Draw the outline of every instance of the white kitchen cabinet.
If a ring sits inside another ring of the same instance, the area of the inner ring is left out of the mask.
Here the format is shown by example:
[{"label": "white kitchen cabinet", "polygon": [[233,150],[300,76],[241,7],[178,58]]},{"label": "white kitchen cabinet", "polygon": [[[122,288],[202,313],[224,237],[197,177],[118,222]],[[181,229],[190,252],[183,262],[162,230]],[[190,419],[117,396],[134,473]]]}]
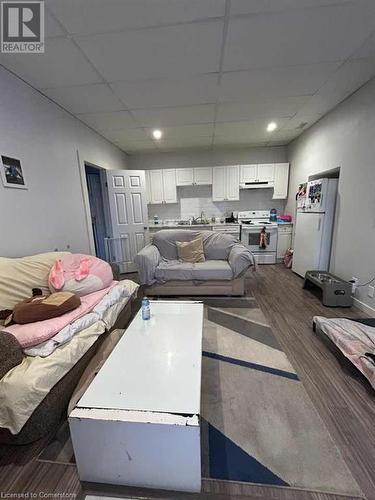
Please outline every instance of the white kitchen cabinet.
[{"label": "white kitchen cabinet", "polygon": [[251,164],[247,165],[240,165],[240,183],[263,182],[273,182],[274,178],[274,164]]},{"label": "white kitchen cabinet", "polygon": [[163,185],[163,178],[162,169],[156,170],[150,170],[149,176],[150,184],[150,203],[156,204],[160,204],[164,202]]},{"label": "white kitchen cabinet", "polygon": [[289,167],[289,163],[274,164],[274,186],[273,199],[286,199],[288,194]]},{"label": "white kitchen cabinet", "polygon": [[150,170],[149,175],[150,194],[149,203],[155,204],[170,203],[177,203],[176,176],[176,169],[158,169],[156,170]]},{"label": "white kitchen cabinet", "polygon": [[211,185],[212,183],[212,167],[201,167],[199,168],[194,168],[194,184],[197,185]]},{"label": "white kitchen cabinet", "polygon": [[192,168],[179,168],[177,169],[176,170],[176,185],[179,186],[186,186],[193,185],[194,181],[194,169]]},{"label": "white kitchen cabinet", "polygon": [[270,182],[274,181],[274,164],[258,164],[257,179],[257,181],[262,182]]},{"label": "white kitchen cabinet", "polygon": [[258,165],[256,164],[251,164],[249,165],[241,165],[240,168],[240,182],[242,183],[251,182],[255,182],[257,179],[258,169]]},{"label": "white kitchen cabinet", "polygon": [[164,203],[177,203],[176,177],[176,169],[165,169],[162,171],[163,175],[163,181]]},{"label": "white kitchen cabinet", "polygon": [[146,190],[146,202],[149,203],[151,202],[151,192],[150,185],[151,187],[150,178],[150,171],[148,170],[145,171]]},{"label": "white kitchen cabinet", "polygon": [[214,167],[213,170],[213,182],[212,197],[213,201],[232,201],[239,200],[239,167],[237,164],[236,166]]},{"label": "white kitchen cabinet", "polygon": [[212,167],[201,167],[199,168],[182,168],[176,169],[176,185],[179,186],[206,185],[212,185]]},{"label": "white kitchen cabinet", "polygon": [[293,228],[292,224],[287,224],[283,225],[278,225],[278,231],[277,254],[277,259],[282,260],[287,250],[291,247],[292,243],[292,232]]},{"label": "white kitchen cabinet", "polygon": [[226,199],[232,201],[239,200],[239,166],[227,166],[226,169],[226,179],[227,195]]}]

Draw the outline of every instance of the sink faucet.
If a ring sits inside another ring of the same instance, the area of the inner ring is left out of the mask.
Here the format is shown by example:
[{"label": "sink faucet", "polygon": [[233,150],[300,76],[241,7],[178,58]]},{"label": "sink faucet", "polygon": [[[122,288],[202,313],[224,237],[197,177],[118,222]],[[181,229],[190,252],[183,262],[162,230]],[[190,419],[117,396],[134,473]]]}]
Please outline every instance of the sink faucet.
[{"label": "sink faucet", "polygon": [[198,224],[199,222],[202,223],[204,222],[204,212],[202,211],[200,215],[200,217],[194,218],[196,217],[192,217],[192,224]]}]

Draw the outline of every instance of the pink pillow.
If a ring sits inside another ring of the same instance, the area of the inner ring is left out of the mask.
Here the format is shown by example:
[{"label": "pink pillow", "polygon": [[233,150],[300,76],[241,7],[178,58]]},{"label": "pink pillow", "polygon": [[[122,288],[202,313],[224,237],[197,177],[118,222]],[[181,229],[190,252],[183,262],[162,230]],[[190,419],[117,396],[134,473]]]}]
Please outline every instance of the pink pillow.
[{"label": "pink pillow", "polygon": [[87,255],[77,254],[69,254],[56,261],[51,270],[49,276],[49,287],[51,292],[62,291],[68,291],[76,294],[82,296],[101,290],[110,286],[113,280],[113,275],[111,267],[108,263],[96,257]]}]

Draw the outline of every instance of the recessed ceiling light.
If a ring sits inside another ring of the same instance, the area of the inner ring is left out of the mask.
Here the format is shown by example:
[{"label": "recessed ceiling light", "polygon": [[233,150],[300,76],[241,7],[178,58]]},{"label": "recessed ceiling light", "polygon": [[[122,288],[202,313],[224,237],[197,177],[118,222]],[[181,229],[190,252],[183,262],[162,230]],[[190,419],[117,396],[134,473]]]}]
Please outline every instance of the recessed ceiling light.
[{"label": "recessed ceiling light", "polygon": [[267,130],[268,132],[272,132],[277,129],[277,123],[275,122],[270,122],[267,126]]},{"label": "recessed ceiling light", "polygon": [[161,130],[157,129],[156,129],[152,131],[152,136],[153,134],[154,139],[159,140],[161,139],[163,134]]}]

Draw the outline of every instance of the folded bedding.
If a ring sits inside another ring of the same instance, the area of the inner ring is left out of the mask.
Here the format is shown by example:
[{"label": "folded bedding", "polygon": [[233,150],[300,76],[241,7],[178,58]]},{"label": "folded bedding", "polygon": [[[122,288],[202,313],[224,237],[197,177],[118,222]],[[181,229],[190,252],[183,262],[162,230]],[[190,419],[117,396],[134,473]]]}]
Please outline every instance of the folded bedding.
[{"label": "folded bedding", "polygon": [[[113,289],[113,292],[104,297],[97,305],[96,312],[92,311],[88,316],[92,319],[91,314],[95,316],[96,321],[90,326],[85,326],[82,330],[77,332],[66,343],[55,345],[53,352],[45,357],[40,355],[25,357],[22,362],[6,373],[0,381],[0,427],[8,429],[12,434],[18,434],[37,407],[48,393],[72,368],[85,354],[101,334],[111,329],[115,323],[119,313],[125,306],[133,293],[135,293],[139,285],[129,280],[120,281]],[[41,347],[41,352],[46,349],[46,345]],[[97,318],[100,313],[102,319]]]},{"label": "folded bedding", "polygon": [[29,348],[37,345],[53,337],[59,332],[67,327],[72,323],[90,312],[118,282],[114,281],[110,286],[99,291],[81,297],[81,305],[77,308],[60,316],[53,318],[47,320],[24,324],[15,324],[7,327],[2,330],[14,335],[19,342],[22,348]]},{"label": "folded bedding", "polygon": [[[84,329],[89,327],[99,320],[104,320],[107,311],[115,304],[120,304],[121,299],[130,296],[138,287],[135,283],[129,280],[125,280],[112,285],[109,290],[105,289],[106,293],[90,312],[70,323],[51,338],[33,347],[24,349],[24,354],[31,356],[40,356],[44,357],[48,356],[58,347],[69,341],[75,335]],[[112,326],[109,323],[105,325],[109,328]]]}]

